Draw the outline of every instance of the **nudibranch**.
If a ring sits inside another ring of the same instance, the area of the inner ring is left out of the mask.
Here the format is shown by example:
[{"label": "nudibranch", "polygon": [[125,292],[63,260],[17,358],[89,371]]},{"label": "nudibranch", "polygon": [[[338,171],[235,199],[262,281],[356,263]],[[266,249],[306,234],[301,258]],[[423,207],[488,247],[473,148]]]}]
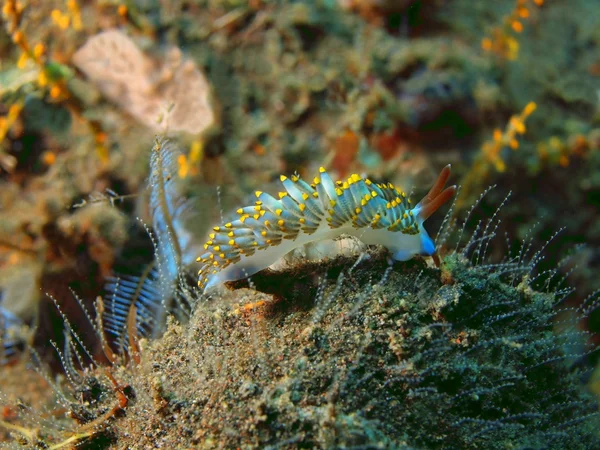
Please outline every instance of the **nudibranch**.
[{"label": "nudibranch", "polygon": [[369,245],[382,245],[390,251],[395,261],[406,261],[417,255],[434,255],[435,245],[423,226],[423,222],[454,195],[456,186],[444,187],[450,175],[450,164],[441,171],[437,180],[424,198],[415,207],[403,191],[390,183],[378,184],[354,174],[344,181],[334,182],[323,167],[310,185],[296,175],[290,177],[280,176],[284,191],[279,192],[278,199],[262,191],[256,191],[256,204],[237,209],[238,219],[213,228],[203,248],[207,251],[196,260],[203,265],[198,273],[200,289],[206,290],[221,283],[246,278],[266,268],[297,247],[316,241],[335,238],[343,234],[354,236]]}]

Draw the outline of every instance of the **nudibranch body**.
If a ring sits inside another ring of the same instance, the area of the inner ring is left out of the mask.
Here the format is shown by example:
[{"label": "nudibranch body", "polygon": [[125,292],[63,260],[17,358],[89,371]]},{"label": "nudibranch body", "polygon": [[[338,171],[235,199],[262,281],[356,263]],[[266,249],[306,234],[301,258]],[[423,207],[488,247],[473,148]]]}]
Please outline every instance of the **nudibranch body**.
[{"label": "nudibranch body", "polygon": [[257,190],[255,205],[237,209],[238,219],[213,228],[204,247],[206,252],[196,260],[203,265],[199,271],[199,287],[206,290],[220,283],[246,278],[269,266],[297,247],[316,241],[335,238],[343,234],[354,236],[366,244],[382,245],[390,251],[394,260],[405,261],[417,255],[433,255],[436,246],[423,227],[423,222],[455,194],[455,185],[443,189],[451,171],[449,165],[443,169],[434,185],[427,194],[417,205],[413,206],[406,193],[391,184],[376,184],[354,173],[345,181],[333,182],[323,167],[310,185],[298,176],[280,177],[285,190],[278,194],[279,199]]}]

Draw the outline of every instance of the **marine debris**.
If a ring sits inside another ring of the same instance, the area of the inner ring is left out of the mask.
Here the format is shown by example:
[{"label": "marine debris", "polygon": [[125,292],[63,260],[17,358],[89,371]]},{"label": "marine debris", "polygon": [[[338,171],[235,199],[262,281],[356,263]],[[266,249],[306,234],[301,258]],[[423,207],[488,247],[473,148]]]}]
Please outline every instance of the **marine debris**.
[{"label": "marine debris", "polygon": [[215,123],[215,115],[211,102],[211,93],[207,80],[195,64],[190,59],[184,59],[181,51],[177,48],[170,49],[162,62],[158,63],[144,54],[130,37],[118,30],[108,30],[91,37],[73,56],[72,60],[76,67],[85,73],[107,98],[116,103],[139,121],[154,131],[165,133],[182,131],[193,135],[199,135]]}]

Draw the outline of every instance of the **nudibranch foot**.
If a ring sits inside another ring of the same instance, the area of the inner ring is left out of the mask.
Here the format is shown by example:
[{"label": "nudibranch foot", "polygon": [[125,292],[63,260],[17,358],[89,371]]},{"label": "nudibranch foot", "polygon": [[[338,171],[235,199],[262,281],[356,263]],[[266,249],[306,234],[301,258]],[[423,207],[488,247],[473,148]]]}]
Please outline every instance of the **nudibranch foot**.
[{"label": "nudibranch foot", "polygon": [[280,192],[277,198],[260,191],[254,193],[257,199],[254,205],[238,208],[238,219],[214,227],[204,247],[206,252],[196,260],[203,265],[199,271],[199,287],[206,290],[224,282],[246,278],[270,266],[295,248],[326,239],[334,239],[344,234],[356,237],[366,245],[382,245],[390,251],[394,260],[405,261],[417,255],[431,256],[435,251],[435,244],[423,227],[423,222],[452,197],[456,190],[455,186],[444,188],[450,174],[450,164],[441,171],[437,180],[424,198],[414,207],[404,191],[390,183],[377,184],[356,174],[351,175],[348,179],[334,182],[323,167],[310,184],[296,175],[289,178],[281,176],[284,191]]}]

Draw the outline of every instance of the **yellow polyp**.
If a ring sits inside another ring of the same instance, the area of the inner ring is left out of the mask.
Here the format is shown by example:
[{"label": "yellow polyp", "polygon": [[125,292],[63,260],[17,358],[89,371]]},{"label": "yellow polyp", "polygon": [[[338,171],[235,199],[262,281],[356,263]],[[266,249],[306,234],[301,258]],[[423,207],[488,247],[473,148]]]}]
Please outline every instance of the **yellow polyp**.
[{"label": "yellow polyp", "polygon": [[317,185],[320,183],[320,178],[318,177],[314,177],[313,182],[316,186]]},{"label": "yellow polyp", "polygon": [[214,228],[213,226],[213,230],[217,232],[220,231],[220,227],[219,226],[215,226]]},{"label": "yellow polyp", "polygon": [[275,211],[277,216],[281,216],[281,215],[283,211],[282,209],[276,209],[276,211]]},{"label": "yellow polyp", "polygon": [[335,191],[338,196],[342,196],[343,195],[343,191],[339,188],[335,188],[337,189]]},{"label": "yellow polyp", "polygon": [[362,210],[360,209],[362,208],[356,207],[355,209],[355,213],[358,214],[360,214]]},{"label": "yellow polyp", "polygon": [[268,233],[264,230],[262,231],[261,232],[261,236],[265,237],[267,234]]},{"label": "yellow polyp", "polygon": [[303,193],[302,196],[303,200],[305,200],[306,201],[309,197],[309,195],[305,193]]},{"label": "yellow polyp", "polygon": [[515,139],[511,139],[509,142],[509,144],[510,148],[514,150],[518,149],[519,146],[519,142]]},{"label": "yellow polyp", "polygon": [[282,227],[284,225],[285,221],[283,219],[279,219],[281,220],[277,220],[279,221],[277,222],[278,226]]},{"label": "yellow polyp", "polygon": [[300,218],[299,221],[302,225],[303,224],[307,221],[303,218]]},{"label": "yellow polyp", "polygon": [[293,175],[292,177],[291,175],[291,179],[293,182],[297,182],[299,178],[295,175]]},{"label": "yellow polyp", "polygon": [[258,220],[260,216],[259,214],[256,214],[252,216],[255,220]]},{"label": "yellow polyp", "polygon": [[53,9],[51,12],[51,16],[50,16],[52,20],[55,24],[58,24],[62,16],[62,15],[61,11],[57,9]]},{"label": "yellow polyp", "polygon": [[200,140],[196,140],[192,142],[190,149],[190,154],[189,152],[191,162],[196,163],[202,160],[204,155],[204,142]]},{"label": "yellow polyp", "polygon": [[40,71],[38,75],[38,84],[40,87],[44,87],[48,85],[48,79],[45,72],[44,71]]},{"label": "yellow polyp", "polygon": [[256,197],[260,197],[260,196],[262,193],[262,191],[255,191],[255,195]]},{"label": "yellow polyp", "polygon": [[320,173],[325,173],[326,171],[324,167],[320,167],[319,170]]},{"label": "yellow polyp", "polygon": [[28,60],[29,60],[29,56],[26,54],[28,53],[22,52],[17,62],[17,67],[20,69],[24,69],[26,65]]},{"label": "yellow polyp", "polygon": [[526,128],[525,124],[521,121],[518,121],[515,125],[515,131],[519,134],[523,134],[526,132]]},{"label": "yellow polyp", "polygon": [[236,211],[238,215],[239,213],[240,215],[243,214],[243,210],[244,209],[240,208]]},{"label": "yellow polyp", "polygon": [[45,53],[45,46],[41,43],[39,43],[35,45],[33,49],[33,54],[36,60],[40,60],[40,59]]},{"label": "yellow polyp", "polygon": [[231,239],[231,241],[230,239],[228,243],[230,246],[234,246],[235,244],[235,240]]},{"label": "yellow polyp", "polygon": [[71,22],[70,16],[62,15],[59,20],[58,23],[59,28],[63,29],[61,30],[66,30],[69,26]]},{"label": "yellow polyp", "polygon": [[51,98],[56,99],[61,96],[62,91],[61,87],[57,84],[56,84],[52,86],[50,90],[50,94]]},{"label": "yellow polyp", "polygon": [[271,226],[270,225],[270,221],[266,220],[265,221],[264,223],[265,227]]},{"label": "yellow polyp", "polygon": [[521,22],[516,20],[511,23],[511,25],[512,29],[517,33],[521,33],[523,30],[523,26]]},{"label": "yellow polyp", "polygon": [[508,48],[507,55],[507,59],[512,60],[516,60],[518,56],[519,48],[519,44],[517,40],[511,37],[506,38],[506,43]]},{"label": "yellow polyp", "polygon": [[528,18],[530,15],[530,13],[528,9],[524,7],[522,7],[518,9],[518,16],[524,19]]},{"label": "yellow polyp", "polygon": [[299,204],[298,206],[301,212],[303,212],[305,210],[306,206],[305,204]]},{"label": "yellow polyp", "polygon": [[330,205],[331,207],[335,207],[336,203],[336,201],[334,200],[330,200]]},{"label": "yellow polyp", "polygon": [[214,246],[213,249],[214,251],[219,252],[220,250],[220,246]]},{"label": "yellow polyp", "polygon": [[523,111],[523,115],[526,117],[530,115],[532,113],[537,109],[537,104],[534,102],[529,102],[525,107]]},{"label": "yellow polyp", "polygon": [[371,180],[367,179],[365,179],[365,184],[370,185],[372,184]]},{"label": "yellow polyp", "polygon": [[217,267],[219,264],[219,262],[217,261],[213,261],[213,266]]},{"label": "yellow polyp", "polygon": [[53,165],[55,163],[56,159],[56,153],[55,153],[51,151],[45,151],[42,155],[42,161],[44,165],[49,166]]},{"label": "yellow polyp", "polygon": [[280,181],[283,182],[288,179],[287,178],[287,177],[283,175],[280,175]]},{"label": "yellow polyp", "polygon": [[372,191],[371,193],[371,197],[373,198],[378,196],[376,195],[378,195],[376,191]]},{"label": "yellow polyp", "polygon": [[182,154],[180,154],[177,160],[178,164],[178,174],[179,178],[186,178],[189,171],[189,168],[186,156]]},{"label": "yellow polyp", "polygon": [[505,163],[502,159],[497,159],[494,164],[497,171],[501,173],[505,172],[506,168],[506,164]]},{"label": "yellow polyp", "polygon": [[224,253],[220,253],[219,256],[221,259],[225,259],[225,254]]},{"label": "yellow polyp", "polygon": [[313,192],[313,194],[312,194],[314,198],[318,198],[318,192]]},{"label": "yellow polyp", "polygon": [[231,228],[232,226],[233,225],[229,222],[225,224],[226,229],[227,228]]}]

